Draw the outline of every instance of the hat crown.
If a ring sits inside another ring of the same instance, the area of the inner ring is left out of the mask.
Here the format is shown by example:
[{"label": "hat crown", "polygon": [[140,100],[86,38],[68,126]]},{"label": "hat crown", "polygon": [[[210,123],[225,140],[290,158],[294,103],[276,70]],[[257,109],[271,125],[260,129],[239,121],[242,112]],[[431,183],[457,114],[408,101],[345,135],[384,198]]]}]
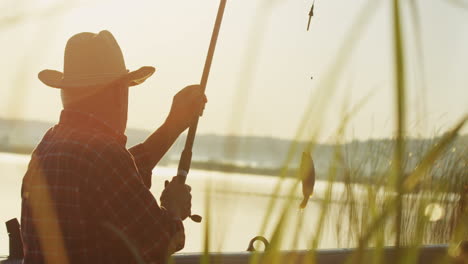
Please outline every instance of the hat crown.
[{"label": "hat crown", "polygon": [[88,32],[79,33],[70,38],[66,45],[64,57],[64,79],[72,80],[86,78],[94,76],[113,75],[123,74],[127,72],[122,52],[117,42],[113,36],[109,31],[104,30],[96,34]]},{"label": "hat crown", "polygon": [[38,77],[43,83],[51,87],[60,89],[81,91],[98,89],[118,82],[130,86],[134,86],[142,83],[155,72],[155,68],[150,66],[146,66],[134,71],[130,71],[126,69],[122,52],[117,42],[113,36],[109,31],[104,30],[97,34],[86,32],[80,33],[73,36],[68,40],[65,50],[64,59],[64,71],[62,72],[55,70],[46,69],[39,72]]}]

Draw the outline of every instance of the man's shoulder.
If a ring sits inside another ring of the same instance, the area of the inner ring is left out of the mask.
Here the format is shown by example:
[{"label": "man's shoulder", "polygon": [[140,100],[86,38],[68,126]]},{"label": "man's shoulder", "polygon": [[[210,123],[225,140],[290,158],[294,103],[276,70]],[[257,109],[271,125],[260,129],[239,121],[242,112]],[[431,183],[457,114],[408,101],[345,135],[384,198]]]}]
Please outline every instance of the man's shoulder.
[{"label": "man's shoulder", "polygon": [[97,131],[65,128],[59,126],[55,126],[46,133],[37,147],[35,152],[40,155],[50,153],[57,153],[77,155],[85,157],[91,160],[111,158],[115,156],[126,154],[126,148],[120,144],[115,140],[104,133],[101,133]]}]

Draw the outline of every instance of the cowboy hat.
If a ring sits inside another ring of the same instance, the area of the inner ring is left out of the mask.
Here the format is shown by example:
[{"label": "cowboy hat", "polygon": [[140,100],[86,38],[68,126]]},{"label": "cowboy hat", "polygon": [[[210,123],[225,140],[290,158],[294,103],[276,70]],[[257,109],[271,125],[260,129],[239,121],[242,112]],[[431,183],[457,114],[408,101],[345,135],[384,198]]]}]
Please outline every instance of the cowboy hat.
[{"label": "cowboy hat", "polygon": [[131,87],[142,83],[155,72],[155,67],[146,66],[131,72],[126,69],[122,52],[117,42],[113,36],[109,31],[105,30],[97,34],[87,32],[79,33],[71,37],[68,41],[65,49],[64,60],[64,69],[63,73],[58,71],[46,69],[42,71],[38,74],[38,78],[45,84],[51,87],[62,89],[62,91],[74,91],[83,90],[78,88],[95,88],[104,86],[115,83],[124,83]]}]

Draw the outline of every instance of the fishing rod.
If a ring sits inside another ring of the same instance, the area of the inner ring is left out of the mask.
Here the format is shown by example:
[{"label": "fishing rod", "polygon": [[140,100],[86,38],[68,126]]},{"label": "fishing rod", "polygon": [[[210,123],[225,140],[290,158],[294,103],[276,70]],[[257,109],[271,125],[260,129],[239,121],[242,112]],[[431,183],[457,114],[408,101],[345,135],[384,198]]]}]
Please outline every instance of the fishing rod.
[{"label": "fishing rod", "polygon": [[[197,116],[194,122],[189,128],[186,140],[184,149],[181,154],[181,156],[178,167],[177,176],[174,178],[178,181],[183,184],[185,183],[188,173],[190,169],[192,158],[192,151],[198,124],[199,117]],[[203,92],[205,91],[215,50],[220,28],[227,0],[220,0],[220,4],[218,10],[214,27],[212,34],[210,43],[208,51],[205,62],[203,73],[201,79],[200,85]],[[189,217],[196,222],[201,222],[201,216],[197,215],[193,215]]]},{"label": "fishing rod", "polygon": [[313,0],[313,2],[310,10],[308,16],[309,16],[308,21],[307,27],[307,31],[309,31],[311,20],[314,14],[314,8],[315,0]]}]

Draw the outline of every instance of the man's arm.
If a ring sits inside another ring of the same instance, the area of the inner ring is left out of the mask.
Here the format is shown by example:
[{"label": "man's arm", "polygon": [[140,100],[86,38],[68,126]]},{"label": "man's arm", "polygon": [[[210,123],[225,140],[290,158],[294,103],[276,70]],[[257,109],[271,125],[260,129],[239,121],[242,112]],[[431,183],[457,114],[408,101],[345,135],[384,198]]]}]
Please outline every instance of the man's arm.
[{"label": "man's arm", "polygon": [[158,164],[161,159],[173,144],[180,134],[181,132],[174,127],[174,126],[167,122],[166,122],[161,126],[146,139],[143,144],[148,153],[148,164],[150,168],[154,168]]},{"label": "man's arm", "polygon": [[177,93],[174,97],[170,112],[164,124],[145,140],[143,144],[148,154],[148,163],[152,169],[161,159],[182,132],[189,127],[202,112],[207,101],[206,97],[199,85],[192,85],[186,87]]},{"label": "man's arm", "polygon": [[[164,124],[152,134],[142,143],[130,149],[129,150],[140,173],[141,180],[148,189],[151,187],[151,180],[152,170],[172,145],[179,135],[202,114],[207,99],[199,85],[193,85],[184,88],[174,96],[170,112]],[[174,219],[179,219],[183,220],[191,214],[191,201],[190,188],[188,185],[170,184],[167,182],[161,198],[162,205]]]},{"label": "man's arm", "polygon": [[96,157],[95,171],[96,175],[90,183],[92,194],[89,198],[89,204],[101,225],[109,236],[108,241],[109,245],[123,243],[137,258],[142,257],[146,263],[163,263],[173,253],[183,248],[185,239],[183,224],[180,219],[175,219],[165,208],[161,208],[151,193],[139,178],[131,156],[122,151],[119,145],[108,143],[104,151]]}]

